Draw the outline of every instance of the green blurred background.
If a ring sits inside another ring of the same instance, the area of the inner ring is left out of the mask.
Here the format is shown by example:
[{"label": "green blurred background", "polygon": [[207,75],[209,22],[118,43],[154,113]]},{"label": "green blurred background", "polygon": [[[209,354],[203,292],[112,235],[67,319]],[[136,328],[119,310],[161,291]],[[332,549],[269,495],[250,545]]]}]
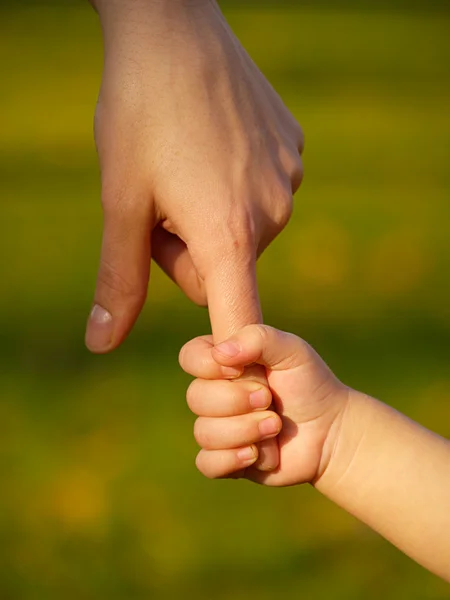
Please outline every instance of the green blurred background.
[{"label": "green blurred background", "polygon": [[[0,465],[0,600],[227,599],[433,599],[450,598],[449,588],[308,487],[273,491],[242,482],[210,482],[201,477],[194,468],[193,418],[185,407],[184,392],[189,379],[177,368],[177,351],[188,338],[209,331],[207,313],[193,306],[154,268],[147,306],[130,339],[110,357],[92,357],[83,347],[84,327],[94,288],[102,224],[97,163],[92,137],[92,116],[101,74],[102,54],[98,21],[86,2],[0,4],[1,127],[0,144],[2,291],[0,296],[1,344]],[[450,436],[450,35],[449,3],[384,3],[382,8],[359,3],[300,3],[274,6],[256,1],[252,4],[223,3],[225,12],[239,37],[305,128],[305,178],[290,226],[260,260],[260,281],[266,321],[296,332],[312,343],[346,383],[380,397],[446,436]]]}]

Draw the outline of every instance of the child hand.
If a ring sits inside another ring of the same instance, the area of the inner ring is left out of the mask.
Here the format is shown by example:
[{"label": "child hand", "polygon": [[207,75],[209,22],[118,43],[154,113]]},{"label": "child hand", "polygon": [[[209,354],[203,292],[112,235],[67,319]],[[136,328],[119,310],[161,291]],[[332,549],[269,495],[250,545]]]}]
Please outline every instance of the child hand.
[{"label": "child hand", "polygon": [[[325,471],[334,449],[341,420],[348,401],[348,388],[339,382],[324,362],[308,344],[296,336],[262,325],[252,325],[244,328],[226,342],[214,347],[211,337],[197,338],[187,343],[180,352],[180,364],[186,372],[198,378],[192,382],[187,393],[188,406],[198,417],[194,429],[194,435],[201,448],[196,461],[198,469],[209,478],[243,477],[272,486],[284,486],[317,481]],[[257,458],[256,443],[279,434],[280,464],[277,470],[266,474],[251,467]],[[237,374],[247,366],[254,363],[264,365],[273,400],[273,407],[277,414],[269,410],[271,395],[268,389],[253,381],[233,381],[233,373],[230,368],[237,369]]]},{"label": "child hand", "polygon": [[[197,467],[208,477],[242,477],[271,486],[285,486],[308,482],[335,503],[368,525],[415,560],[450,582],[450,538],[442,532],[450,531],[450,481],[449,477],[450,441],[426,429],[390,407],[367,395],[348,388],[338,381],[323,361],[308,344],[295,336],[261,325],[252,325],[244,328],[224,343],[214,346],[211,338],[198,338],[185,345],[180,354],[180,362],[185,371],[197,377],[188,390],[188,404],[198,416],[195,426],[195,436],[202,449],[197,456]],[[278,437],[280,466],[274,471],[259,471],[253,466],[256,459],[255,443],[274,435],[282,427]],[[233,379],[240,375],[245,366],[257,363],[264,366],[276,413],[269,411],[270,390],[254,381]],[[274,426],[271,433],[267,425],[272,422]]]}]

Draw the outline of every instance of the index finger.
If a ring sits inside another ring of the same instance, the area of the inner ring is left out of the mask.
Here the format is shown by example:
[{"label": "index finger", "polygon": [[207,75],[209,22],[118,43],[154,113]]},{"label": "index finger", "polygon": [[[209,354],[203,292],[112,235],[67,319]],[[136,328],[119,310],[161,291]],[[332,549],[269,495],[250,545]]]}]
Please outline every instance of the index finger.
[{"label": "index finger", "polygon": [[[207,271],[205,279],[209,310],[214,342],[217,343],[226,339],[245,325],[262,323],[262,316],[256,274],[256,251],[250,239],[235,239],[233,244],[229,242],[223,249],[223,254],[217,257],[217,263]],[[258,443],[259,457],[255,467],[260,470],[270,471],[278,467],[279,461],[279,451],[277,441],[272,438]],[[252,381],[267,386],[267,380],[264,367],[257,364],[246,368],[240,379]]]},{"label": "index finger", "polygon": [[179,355],[179,362],[182,369],[187,373],[197,378],[212,380],[223,379],[234,379],[240,376],[244,370],[240,367],[225,367],[218,364],[212,357],[213,339],[211,335],[198,337],[186,343],[182,348]]},{"label": "index finger", "polygon": [[218,261],[206,274],[205,280],[211,325],[215,344],[226,339],[244,326],[262,322],[262,317],[256,275],[256,255],[250,248],[244,249],[237,255],[231,252],[225,252]]}]

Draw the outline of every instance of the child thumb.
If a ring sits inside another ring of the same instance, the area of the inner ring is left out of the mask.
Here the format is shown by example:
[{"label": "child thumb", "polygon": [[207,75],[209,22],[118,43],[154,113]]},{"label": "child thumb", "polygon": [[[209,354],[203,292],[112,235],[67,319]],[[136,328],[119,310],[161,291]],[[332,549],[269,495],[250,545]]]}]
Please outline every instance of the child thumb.
[{"label": "child thumb", "polygon": [[215,361],[224,366],[237,366],[244,367],[251,364],[260,364],[273,370],[283,370],[297,367],[304,363],[310,358],[312,349],[308,344],[295,335],[281,331],[265,325],[248,325],[227,340],[215,346],[212,350],[212,355]]}]

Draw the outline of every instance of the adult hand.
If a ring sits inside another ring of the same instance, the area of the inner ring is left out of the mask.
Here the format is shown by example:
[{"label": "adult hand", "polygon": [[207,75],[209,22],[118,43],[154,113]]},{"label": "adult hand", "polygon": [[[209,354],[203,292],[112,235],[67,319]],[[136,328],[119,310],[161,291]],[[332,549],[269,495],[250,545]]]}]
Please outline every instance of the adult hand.
[{"label": "adult hand", "polygon": [[130,331],[143,306],[147,292],[151,255],[193,301],[209,306],[214,336],[219,341],[243,325],[261,321],[254,265],[261,252],[285,226],[291,214],[293,192],[298,188],[302,175],[300,153],[303,142],[301,129],[233,34],[215,2],[208,0],[96,0],[104,34],[105,56],[104,76],[96,116],[95,131],[102,175],[102,203],[104,211],[104,233],[94,307],[88,323],[86,342],[91,351],[104,354],[118,346]]}]

